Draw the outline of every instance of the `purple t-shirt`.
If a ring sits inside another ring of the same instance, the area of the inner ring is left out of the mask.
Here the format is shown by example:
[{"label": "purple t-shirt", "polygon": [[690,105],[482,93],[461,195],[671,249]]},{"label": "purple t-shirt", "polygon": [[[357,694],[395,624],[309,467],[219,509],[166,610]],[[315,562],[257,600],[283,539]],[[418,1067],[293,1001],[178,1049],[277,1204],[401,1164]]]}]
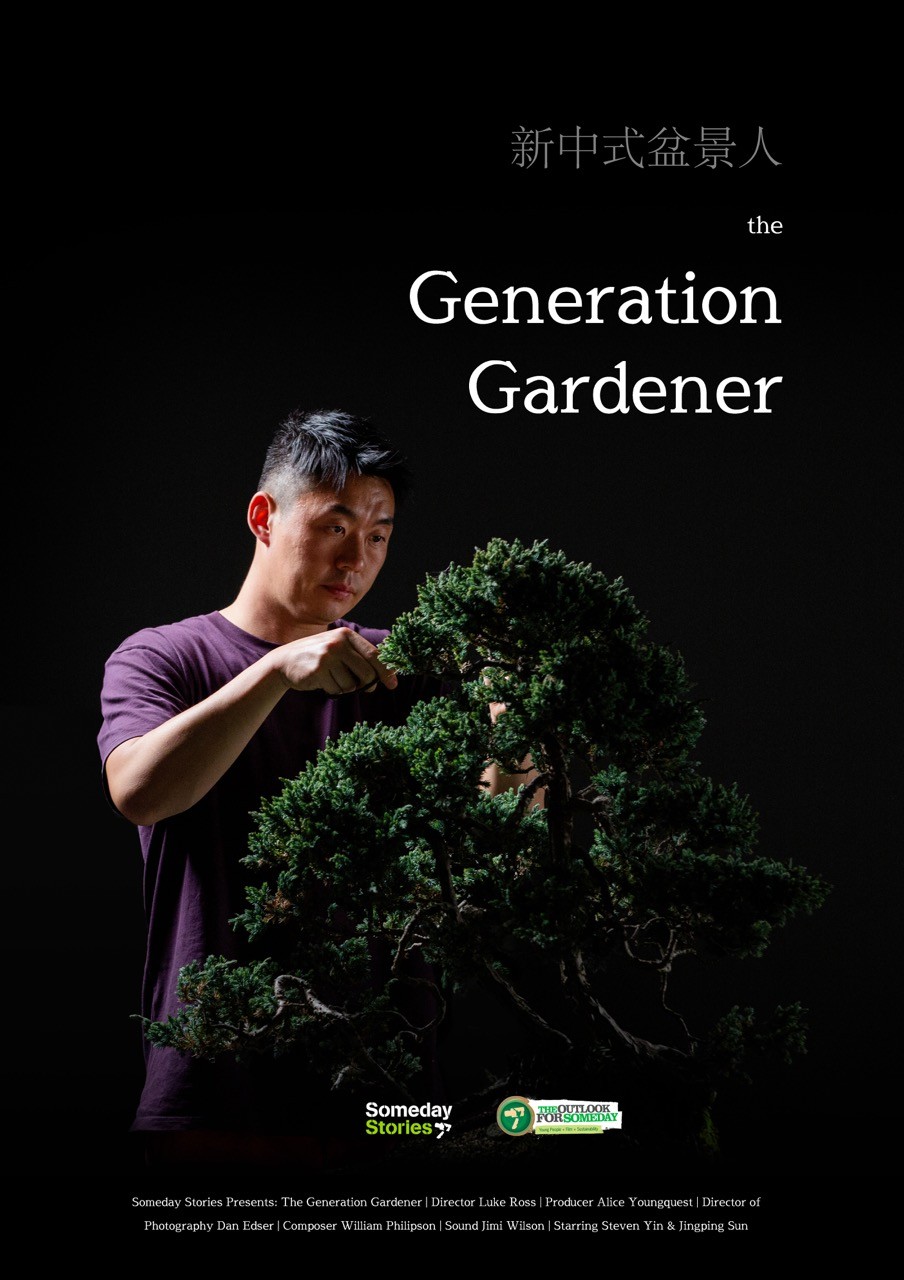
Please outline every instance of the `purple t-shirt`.
[{"label": "purple t-shirt", "polygon": [[[321,691],[287,691],[220,782],[190,810],[138,831],[144,860],[144,897],[148,936],[141,1005],[142,1015],[162,1021],[177,1009],[176,988],[180,967],[213,954],[245,960],[249,954],[244,932],[234,931],[227,921],[245,908],[249,872],[239,861],[247,853],[252,811],[259,809],[261,798],[277,794],[284,779],[294,778],[329,738],[361,721],[400,724],[418,699],[436,692],[428,681],[401,677],[396,691],[380,686],[372,693],[350,693],[333,699]],[[122,742],[143,734],[211,694],[277,646],[250,635],[216,612],[141,631],[126,639],[106,662],[102,699],[103,721],[98,740],[102,761]],[[260,1099],[255,1096],[255,1072],[226,1058],[206,1063],[145,1042],[146,1080],[133,1129],[236,1128],[260,1123]],[[376,645],[389,633],[341,620],[334,625],[351,628]]]}]

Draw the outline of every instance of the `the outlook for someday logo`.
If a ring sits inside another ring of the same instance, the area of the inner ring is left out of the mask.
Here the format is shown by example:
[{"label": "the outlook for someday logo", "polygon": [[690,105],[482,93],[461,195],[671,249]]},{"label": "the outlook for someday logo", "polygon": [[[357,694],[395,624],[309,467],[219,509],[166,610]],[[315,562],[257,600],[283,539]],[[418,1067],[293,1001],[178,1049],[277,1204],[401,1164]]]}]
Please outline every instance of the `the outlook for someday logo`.
[{"label": "the outlook for someday logo", "polygon": [[497,1109],[497,1124],[507,1135],[515,1137],[530,1133],[540,1136],[604,1133],[610,1129],[622,1128],[622,1115],[616,1102],[582,1101],[559,1099],[536,1100],[516,1095],[504,1099]]}]

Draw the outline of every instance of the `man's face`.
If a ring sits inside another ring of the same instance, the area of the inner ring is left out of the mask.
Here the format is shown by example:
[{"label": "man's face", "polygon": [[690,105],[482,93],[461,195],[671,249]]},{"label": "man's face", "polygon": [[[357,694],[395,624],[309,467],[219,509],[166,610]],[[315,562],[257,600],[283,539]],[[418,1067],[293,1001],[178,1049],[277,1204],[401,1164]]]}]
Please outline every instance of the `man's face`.
[{"label": "man's face", "polygon": [[275,603],[288,614],[296,626],[316,632],[346,615],[367,593],[385,562],[393,521],[395,504],[391,484],[379,477],[355,476],[338,492],[321,488],[302,493],[287,509],[277,506],[271,519],[268,564],[270,585]]}]

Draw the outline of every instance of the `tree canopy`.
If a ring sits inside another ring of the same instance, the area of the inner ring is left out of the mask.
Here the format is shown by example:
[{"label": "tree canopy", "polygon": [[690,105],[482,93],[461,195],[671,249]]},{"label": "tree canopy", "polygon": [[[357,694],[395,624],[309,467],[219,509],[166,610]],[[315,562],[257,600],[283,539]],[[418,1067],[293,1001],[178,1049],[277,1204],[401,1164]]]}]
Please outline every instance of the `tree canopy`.
[{"label": "tree canopy", "polygon": [[[757,852],[758,816],[739,788],[705,778],[692,756],[705,723],[680,654],[649,639],[649,625],[623,583],[547,547],[493,539],[467,566],[453,565],[420,586],[417,607],[397,621],[380,658],[401,673],[431,674],[441,681],[441,695],[417,704],[402,727],[360,724],[331,742],[278,796],[263,799],[250,844],[248,906],[235,923],[252,939],[275,939],[281,959],[240,965],[218,956],[190,965],[181,974],[177,1015],[146,1028],[150,1040],[201,1056],[303,1047],[334,1088],[379,1088],[405,1100],[420,1099],[428,1087],[423,1068],[451,1002],[478,984],[492,990],[525,1029],[510,1062],[486,1062],[487,1078],[524,1091],[563,1086],[613,1092],[606,1082],[632,1077],[674,1082],[700,1112],[716,1081],[741,1070],[748,1050],[768,1044],[786,1056],[803,1047],[802,1010],[792,1004],[759,1021],[750,1008],[732,1008],[712,1026],[699,1028],[672,1006],[669,986],[676,964],[689,958],[760,957],[777,927],[821,904],[828,888],[805,868]],[[643,1034],[645,1013],[627,1006],[618,975],[625,964],[643,973],[668,1034]],[[483,778],[492,763],[522,784],[494,796]]]}]

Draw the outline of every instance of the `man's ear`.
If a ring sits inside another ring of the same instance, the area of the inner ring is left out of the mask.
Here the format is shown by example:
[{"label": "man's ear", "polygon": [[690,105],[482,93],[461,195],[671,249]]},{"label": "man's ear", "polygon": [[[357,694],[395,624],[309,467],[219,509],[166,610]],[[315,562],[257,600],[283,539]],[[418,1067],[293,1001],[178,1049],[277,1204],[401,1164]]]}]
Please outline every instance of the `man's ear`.
[{"label": "man's ear", "polygon": [[271,495],[259,490],[250,500],[247,517],[249,527],[256,538],[265,545],[270,545],[272,519],[276,509],[276,503]]}]

